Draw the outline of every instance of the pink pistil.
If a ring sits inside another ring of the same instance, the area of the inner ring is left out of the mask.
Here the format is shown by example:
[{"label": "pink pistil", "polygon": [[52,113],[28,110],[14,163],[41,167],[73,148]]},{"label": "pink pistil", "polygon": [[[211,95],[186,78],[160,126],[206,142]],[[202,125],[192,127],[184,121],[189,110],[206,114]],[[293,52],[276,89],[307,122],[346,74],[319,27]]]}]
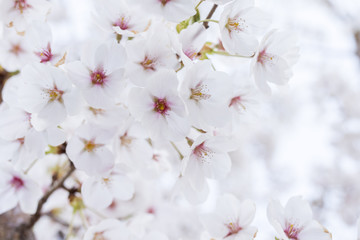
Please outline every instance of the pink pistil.
[{"label": "pink pistil", "polygon": [[12,181],[11,179],[10,184],[17,190],[18,190],[24,186],[24,181],[20,178],[16,176],[13,176]]},{"label": "pink pistil", "polygon": [[33,7],[25,2],[27,1],[25,0],[15,0],[14,3],[14,8],[20,11],[21,15],[25,9]]},{"label": "pink pistil", "polygon": [[287,237],[291,240],[298,240],[298,234],[301,232],[302,228],[297,228],[299,227],[294,226],[294,224],[288,224],[287,222],[286,226],[287,225],[286,229],[284,231]]},{"label": "pink pistil", "polygon": [[101,68],[99,68],[97,69],[90,74],[92,84],[95,85],[103,85],[106,81],[107,76],[106,75],[105,71]]},{"label": "pink pistil", "polygon": [[264,49],[260,51],[257,58],[257,62],[258,62],[263,65],[268,62],[273,60],[274,56],[273,55],[266,52],[266,49]]},{"label": "pink pistil", "polygon": [[129,28],[129,19],[125,18],[126,17],[122,17],[118,19],[113,23],[113,26],[117,27],[116,26],[123,30],[125,30]]},{"label": "pink pistil", "polygon": [[40,57],[40,63],[42,63],[47,62],[52,60],[53,56],[51,48],[50,43],[46,46],[48,47],[44,49],[43,48],[41,52],[35,52],[36,55]]},{"label": "pink pistil", "polygon": [[171,111],[171,109],[168,102],[167,102],[166,98],[158,98],[154,97],[154,106],[153,110],[158,113],[164,116],[164,114],[165,116],[170,109]]},{"label": "pink pistil", "polygon": [[229,232],[228,233],[224,238],[231,236],[238,233],[238,232],[242,230],[243,229],[239,226],[238,222],[234,223],[225,224],[228,229]]},{"label": "pink pistil", "polygon": [[143,70],[150,70],[154,71],[156,70],[155,65],[156,67],[156,60],[154,59],[148,58],[146,55],[144,59],[141,63],[140,61],[140,65],[145,69]]}]

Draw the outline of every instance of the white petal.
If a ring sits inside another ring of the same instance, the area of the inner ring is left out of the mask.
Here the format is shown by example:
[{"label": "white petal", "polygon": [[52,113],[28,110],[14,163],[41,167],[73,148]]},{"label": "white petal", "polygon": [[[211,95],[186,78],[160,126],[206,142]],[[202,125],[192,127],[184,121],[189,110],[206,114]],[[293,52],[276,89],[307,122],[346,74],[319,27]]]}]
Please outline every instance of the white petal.
[{"label": "white petal", "polygon": [[7,187],[9,188],[0,189],[0,214],[4,213],[13,208],[17,205],[18,201],[18,200],[13,189],[14,188]]},{"label": "white petal", "polygon": [[23,212],[29,214],[34,214],[36,210],[38,202],[42,196],[42,192],[40,188],[36,183],[29,179],[28,179],[24,185],[24,189],[20,189],[19,196],[19,200],[20,206]]},{"label": "white petal", "polygon": [[132,198],[135,190],[134,189],[134,185],[128,177],[119,175],[114,175],[112,176],[111,177],[111,181],[109,185],[110,190],[114,196],[116,198],[120,200],[128,200]]},{"label": "white petal", "polygon": [[81,192],[84,200],[84,202],[86,205],[96,209],[104,209],[109,206],[112,202],[113,201],[113,197],[111,193],[106,185],[101,179],[92,177],[84,181],[81,188]]}]

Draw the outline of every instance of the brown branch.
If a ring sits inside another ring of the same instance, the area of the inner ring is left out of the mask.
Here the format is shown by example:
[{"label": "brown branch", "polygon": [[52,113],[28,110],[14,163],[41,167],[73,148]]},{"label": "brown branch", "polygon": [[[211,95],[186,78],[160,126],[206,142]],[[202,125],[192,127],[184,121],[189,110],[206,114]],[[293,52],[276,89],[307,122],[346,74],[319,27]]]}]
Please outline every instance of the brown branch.
[{"label": "brown branch", "polygon": [[70,167],[64,176],[60,179],[51,187],[49,191],[47,191],[43,197],[39,200],[38,204],[37,209],[34,215],[32,215],[28,223],[26,224],[21,225],[20,228],[27,229],[31,229],[40,218],[42,214],[41,213],[43,206],[47,201],[50,196],[58,189],[62,187],[66,179],[74,172],[75,168],[72,162],[70,162]]},{"label": "brown branch", "polygon": [[[211,19],[212,16],[216,10],[218,6],[217,4],[214,4],[212,8],[206,18],[207,19]],[[205,29],[209,28],[209,24],[208,22],[204,22],[203,25],[205,28]]]}]

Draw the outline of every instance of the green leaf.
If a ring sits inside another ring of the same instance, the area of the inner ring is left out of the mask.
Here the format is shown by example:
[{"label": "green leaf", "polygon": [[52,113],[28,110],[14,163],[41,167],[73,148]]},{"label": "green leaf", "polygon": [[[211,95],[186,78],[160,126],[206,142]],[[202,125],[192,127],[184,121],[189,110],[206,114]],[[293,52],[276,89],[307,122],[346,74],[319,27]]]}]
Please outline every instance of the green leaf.
[{"label": "green leaf", "polygon": [[187,28],[189,26],[190,18],[188,19],[183,21],[179,23],[176,27],[177,32],[179,33],[183,30]]},{"label": "green leaf", "polygon": [[191,20],[192,18],[192,23],[194,23],[200,21],[200,13],[198,9],[196,9],[196,14],[193,16],[192,16]]}]

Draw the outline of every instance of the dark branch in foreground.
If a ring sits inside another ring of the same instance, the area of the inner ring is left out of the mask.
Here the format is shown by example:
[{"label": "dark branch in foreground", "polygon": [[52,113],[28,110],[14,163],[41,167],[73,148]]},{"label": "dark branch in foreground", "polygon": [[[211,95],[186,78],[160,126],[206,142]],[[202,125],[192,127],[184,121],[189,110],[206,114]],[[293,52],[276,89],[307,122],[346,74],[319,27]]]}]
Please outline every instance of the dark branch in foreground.
[{"label": "dark branch in foreground", "polygon": [[[207,19],[211,19],[212,16],[216,10],[218,6],[217,4],[214,4],[212,8],[206,18]],[[209,28],[209,24],[208,22],[204,22],[203,25],[206,29]]]},{"label": "dark branch in foreground", "polygon": [[70,162],[70,166],[69,168],[63,177],[53,184],[49,191],[46,192],[43,197],[39,200],[38,204],[37,209],[34,215],[31,216],[29,221],[26,223],[19,226],[19,231],[23,231],[27,229],[31,229],[40,218],[42,214],[41,211],[43,207],[43,206],[47,201],[50,196],[58,189],[62,187],[66,179],[74,172],[75,168],[72,162]]}]

